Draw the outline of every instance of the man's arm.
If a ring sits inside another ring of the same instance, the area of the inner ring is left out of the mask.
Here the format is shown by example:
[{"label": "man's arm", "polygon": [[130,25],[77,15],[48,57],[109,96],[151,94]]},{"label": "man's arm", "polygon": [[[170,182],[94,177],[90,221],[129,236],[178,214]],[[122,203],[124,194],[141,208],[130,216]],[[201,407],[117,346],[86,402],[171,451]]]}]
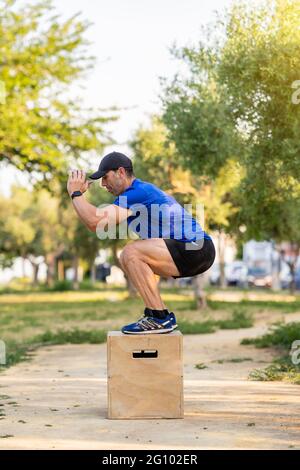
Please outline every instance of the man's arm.
[{"label": "man's arm", "polygon": [[[97,227],[104,228],[107,224],[112,223],[119,224],[124,220],[132,213],[130,210],[111,204],[104,207],[98,208],[88,202],[83,195],[73,198],[72,202],[75,210],[82,222],[86,225],[88,229],[94,232],[96,231]],[[75,191],[81,191],[83,194],[88,188],[90,183],[86,181],[86,177],[84,172],[80,170],[74,170],[69,172],[69,177],[67,185],[67,189],[70,196]]]},{"label": "man's arm", "polygon": [[83,195],[81,196],[75,197],[72,201],[73,206],[77,214],[80,219],[86,226],[90,231],[96,231],[97,223],[104,219],[105,215],[101,217],[97,218],[97,208],[88,202]]},{"label": "man's arm", "polygon": [[81,196],[75,197],[72,201],[75,210],[81,220],[87,227],[91,231],[96,232],[97,227],[102,227],[103,228],[107,225],[113,223],[118,224],[127,219],[131,212],[130,210],[111,204],[104,207],[98,208],[94,206],[87,201],[83,195]]}]

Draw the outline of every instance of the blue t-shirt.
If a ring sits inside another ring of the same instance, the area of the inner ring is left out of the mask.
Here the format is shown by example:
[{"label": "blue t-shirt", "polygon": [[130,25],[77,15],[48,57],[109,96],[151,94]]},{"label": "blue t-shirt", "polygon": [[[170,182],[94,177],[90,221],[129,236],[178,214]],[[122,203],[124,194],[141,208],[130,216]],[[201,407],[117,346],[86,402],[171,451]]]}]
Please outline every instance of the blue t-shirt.
[{"label": "blue t-shirt", "polygon": [[156,238],[175,239],[184,242],[191,242],[205,238],[212,239],[209,235],[205,233],[199,224],[191,214],[187,211],[171,196],[167,194],[152,183],[146,182],[136,178],[126,190],[114,200],[113,204],[130,210],[134,213],[126,219],[129,229],[136,233],[141,239]]}]

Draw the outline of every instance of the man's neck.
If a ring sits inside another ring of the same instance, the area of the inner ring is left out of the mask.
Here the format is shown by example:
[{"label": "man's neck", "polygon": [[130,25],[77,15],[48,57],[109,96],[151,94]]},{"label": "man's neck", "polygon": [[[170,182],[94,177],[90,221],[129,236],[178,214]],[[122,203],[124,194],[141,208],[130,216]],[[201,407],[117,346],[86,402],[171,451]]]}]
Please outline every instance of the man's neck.
[{"label": "man's neck", "polygon": [[129,182],[126,182],[126,184],[123,191],[124,191],[130,187],[135,179],[136,179],[136,177],[132,177],[132,178],[127,181]]}]

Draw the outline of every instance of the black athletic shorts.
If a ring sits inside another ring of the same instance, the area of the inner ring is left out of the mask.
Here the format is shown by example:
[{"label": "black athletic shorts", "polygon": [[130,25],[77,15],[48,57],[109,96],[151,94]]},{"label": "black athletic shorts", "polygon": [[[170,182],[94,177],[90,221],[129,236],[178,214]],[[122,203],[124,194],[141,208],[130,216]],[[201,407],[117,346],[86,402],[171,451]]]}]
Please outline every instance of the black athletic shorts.
[{"label": "black athletic shorts", "polygon": [[173,239],[164,239],[167,247],[178,269],[180,276],[171,276],[174,278],[196,276],[194,275],[200,274],[208,270],[212,265],[215,259],[215,249],[213,241],[210,239],[205,238],[194,242],[184,242]]}]

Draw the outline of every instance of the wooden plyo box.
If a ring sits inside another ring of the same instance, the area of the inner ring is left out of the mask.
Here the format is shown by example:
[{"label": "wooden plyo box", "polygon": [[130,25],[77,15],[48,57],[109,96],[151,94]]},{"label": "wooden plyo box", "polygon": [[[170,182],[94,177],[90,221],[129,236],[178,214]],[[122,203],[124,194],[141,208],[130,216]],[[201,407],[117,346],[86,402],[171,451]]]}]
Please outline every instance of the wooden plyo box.
[{"label": "wooden plyo box", "polygon": [[118,331],[112,331],[108,333],[107,342],[108,401],[108,419],[183,418],[183,340],[182,334],[178,331],[166,334],[125,335]]}]

